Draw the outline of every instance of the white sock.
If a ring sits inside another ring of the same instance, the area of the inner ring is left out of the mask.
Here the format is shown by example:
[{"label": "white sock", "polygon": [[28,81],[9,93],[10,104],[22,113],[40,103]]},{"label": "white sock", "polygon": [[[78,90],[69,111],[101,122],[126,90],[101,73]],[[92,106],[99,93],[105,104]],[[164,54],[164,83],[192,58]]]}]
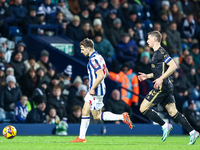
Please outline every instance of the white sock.
[{"label": "white sock", "polygon": [[165,123],[162,127],[162,129],[167,128],[168,127],[168,123]]},{"label": "white sock", "polygon": [[101,120],[108,121],[113,121],[122,120],[123,122],[123,115],[121,114],[114,114],[110,112],[102,112],[101,117],[100,116]]},{"label": "white sock", "polygon": [[191,130],[193,131],[189,132],[190,135],[194,134],[195,130]]},{"label": "white sock", "polygon": [[86,132],[88,128],[90,121],[90,116],[82,116],[80,129],[79,138],[81,139],[85,139]]}]

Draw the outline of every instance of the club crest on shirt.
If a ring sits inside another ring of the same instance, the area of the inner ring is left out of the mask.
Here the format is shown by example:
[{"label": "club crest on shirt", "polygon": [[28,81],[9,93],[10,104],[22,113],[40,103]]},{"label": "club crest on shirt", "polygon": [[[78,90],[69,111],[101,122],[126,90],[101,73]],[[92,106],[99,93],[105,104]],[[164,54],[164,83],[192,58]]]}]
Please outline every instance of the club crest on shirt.
[{"label": "club crest on shirt", "polygon": [[155,68],[155,65],[153,64],[150,65],[152,66],[150,67]]}]

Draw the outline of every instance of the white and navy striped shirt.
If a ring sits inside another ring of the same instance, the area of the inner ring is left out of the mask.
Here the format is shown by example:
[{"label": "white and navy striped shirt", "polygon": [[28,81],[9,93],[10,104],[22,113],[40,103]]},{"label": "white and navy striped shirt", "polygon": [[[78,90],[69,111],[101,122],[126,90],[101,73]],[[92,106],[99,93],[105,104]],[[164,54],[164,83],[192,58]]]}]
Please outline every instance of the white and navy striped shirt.
[{"label": "white and navy striped shirt", "polygon": [[[89,61],[87,65],[87,68],[89,76],[89,90],[90,90],[95,81],[97,77],[96,71],[100,69],[102,69],[104,74],[104,78],[106,77],[106,67],[107,69],[105,61],[102,56],[95,51],[96,52],[93,52],[89,58]],[[105,95],[106,89],[104,81],[104,79],[103,79],[101,83],[99,84],[95,90],[95,95],[101,95],[101,96]]]}]

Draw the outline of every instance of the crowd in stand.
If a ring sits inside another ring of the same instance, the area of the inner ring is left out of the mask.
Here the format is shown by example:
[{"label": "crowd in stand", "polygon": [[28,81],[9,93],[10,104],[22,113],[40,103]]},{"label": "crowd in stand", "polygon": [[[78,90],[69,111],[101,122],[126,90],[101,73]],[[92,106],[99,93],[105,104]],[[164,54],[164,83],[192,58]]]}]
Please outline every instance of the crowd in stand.
[{"label": "crowd in stand", "polygon": [[[200,2],[197,0],[105,0],[40,0],[33,1],[17,0],[6,1],[0,0],[0,31],[1,35],[0,42],[0,104],[1,112],[0,116],[2,120],[9,119],[15,122],[44,123],[56,123],[67,118],[69,123],[80,123],[81,111],[84,101],[84,97],[88,89],[88,76],[81,77],[77,76],[73,82],[71,80],[73,64],[67,66],[62,73],[56,72],[56,67],[49,60],[49,52],[46,50],[41,50],[40,60],[36,60],[34,52],[28,53],[26,45],[23,41],[18,41],[13,51],[9,48],[8,42],[11,38],[9,34],[9,30],[11,26],[16,26],[24,34],[28,34],[28,25],[36,25],[53,24],[58,26],[58,31],[59,35],[64,35],[73,40],[79,42],[87,37],[93,39],[95,46],[95,50],[103,56],[107,62],[111,62],[110,78],[122,84],[122,88],[120,92],[116,90],[113,91],[110,98],[105,105],[104,109],[116,113],[121,113],[124,111],[131,113],[131,107],[139,105],[139,96],[133,95],[130,91],[136,94],[146,95],[152,86],[151,80],[139,83],[137,76],[137,72],[150,73],[152,50],[146,45],[147,35],[149,31],[156,30],[162,33],[162,45],[174,60],[180,67],[171,75],[171,80],[174,85],[174,93],[178,110],[183,113],[183,107],[185,102],[198,101],[200,96],[200,56],[199,52],[200,32]],[[32,34],[46,35],[50,35],[47,29],[39,28],[31,31]],[[196,110],[200,110],[198,104]],[[125,90],[124,88],[131,90],[129,91]],[[189,106],[187,109],[193,108]]]}]

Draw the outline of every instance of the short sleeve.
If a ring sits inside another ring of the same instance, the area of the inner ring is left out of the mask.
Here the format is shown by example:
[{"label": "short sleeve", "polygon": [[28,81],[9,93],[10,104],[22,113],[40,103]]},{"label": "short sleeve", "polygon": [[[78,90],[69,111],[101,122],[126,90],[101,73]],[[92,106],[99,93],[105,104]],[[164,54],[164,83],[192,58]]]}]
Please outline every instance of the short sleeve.
[{"label": "short sleeve", "polygon": [[99,60],[93,59],[89,61],[91,62],[90,63],[95,72],[100,69],[101,69],[101,67],[98,61]]}]

